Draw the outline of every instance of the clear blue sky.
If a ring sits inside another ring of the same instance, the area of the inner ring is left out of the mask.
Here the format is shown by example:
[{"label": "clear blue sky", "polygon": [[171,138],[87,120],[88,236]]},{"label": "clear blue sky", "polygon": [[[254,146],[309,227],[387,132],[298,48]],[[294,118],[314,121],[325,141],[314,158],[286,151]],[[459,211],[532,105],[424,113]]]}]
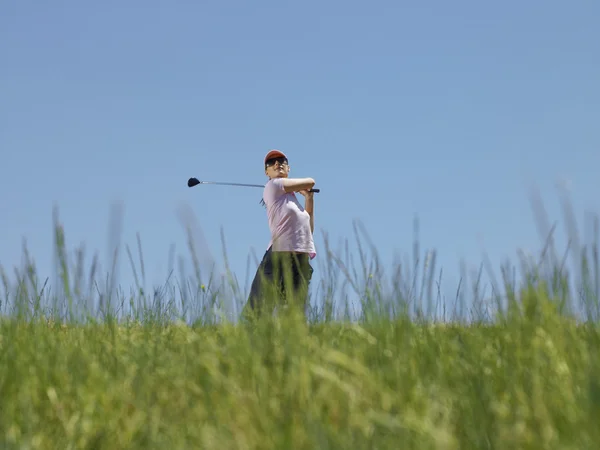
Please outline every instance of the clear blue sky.
[{"label": "clear blue sky", "polygon": [[[220,227],[224,230],[231,267],[244,284],[248,254],[261,258],[269,239],[265,210],[258,205],[262,190],[219,186],[186,187],[187,178],[264,184],[262,156],[273,147],[289,154],[293,177],[313,176],[322,192],[315,197],[318,256],[314,262],[316,279],[323,275],[318,265],[324,263],[323,231],[328,232],[334,247],[352,235],[352,219],[361,219],[387,267],[392,265],[394,254],[411,255],[413,218],[419,216],[422,248],[437,248],[448,296],[457,288],[460,260],[477,269],[484,249],[497,267],[504,258],[515,260],[517,249],[540,250],[541,244],[529,201],[530,187],[539,186],[551,219],[561,219],[556,183],[567,179],[578,221],[582,227],[585,210],[598,211],[600,152],[600,3],[591,0],[576,2],[401,2],[313,1],[295,2],[253,1],[156,2],[152,0],[120,2],[2,2],[0,9],[0,261],[8,271],[20,263],[22,237],[26,238],[42,278],[52,274],[52,208],[58,205],[70,250],[85,241],[89,259],[96,250],[107,268],[109,213],[112,201],[121,201],[125,212],[121,239],[135,248],[137,231],[141,234],[149,285],[166,281],[170,245],[189,262],[185,233],[177,211],[187,205],[200,222],[208,250],[202,262],[207,267],[212,256],[222,270]],[[126,288],[134,282],[124,252],[118,281]],[[564,244],[565,229],[561,227],[558,234]]]}]

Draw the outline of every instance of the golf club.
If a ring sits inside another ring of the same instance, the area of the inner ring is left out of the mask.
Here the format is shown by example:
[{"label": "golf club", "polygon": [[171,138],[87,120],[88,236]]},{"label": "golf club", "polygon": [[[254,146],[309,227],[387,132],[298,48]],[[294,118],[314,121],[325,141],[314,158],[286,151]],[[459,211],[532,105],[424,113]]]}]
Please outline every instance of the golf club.
[{"label": "golf club", "polygon": [[[227,182],[205,181],[201,181],[193,177],[188,180],[187,184],[189,188],[196,186],[200,184],[210,184],[221,185],[236,186],[251,187],[264,188],[264,185],[256,184],[251,184],[235,183]],[[310,192],[319,193],[321,189],[311,189]]]}]

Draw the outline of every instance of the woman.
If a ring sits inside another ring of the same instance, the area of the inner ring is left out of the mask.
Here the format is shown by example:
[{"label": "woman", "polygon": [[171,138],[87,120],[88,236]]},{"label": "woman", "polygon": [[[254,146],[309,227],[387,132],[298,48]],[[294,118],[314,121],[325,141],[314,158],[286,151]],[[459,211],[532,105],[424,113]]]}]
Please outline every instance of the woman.
[{"label": "woman", "polygon": [[[316,252],[313,238],[314,226],[314,193],[310,192],[316,182],[311,178],[289,178],[290,168],[287,156],[279,150],[270,150],[264,158],[265,173],[269,179],[263,191],[263,200],[266,207],[271,239],[253,280],[245,312],[250,308],[255,315],[272,313],[273,309],[281,300],[290,306],[300,307],[305,314],[309,284],[313,271],[309,261],[316,256]],[[305,199],[304,208],[298,201],[296,193],[303,195]]]}]

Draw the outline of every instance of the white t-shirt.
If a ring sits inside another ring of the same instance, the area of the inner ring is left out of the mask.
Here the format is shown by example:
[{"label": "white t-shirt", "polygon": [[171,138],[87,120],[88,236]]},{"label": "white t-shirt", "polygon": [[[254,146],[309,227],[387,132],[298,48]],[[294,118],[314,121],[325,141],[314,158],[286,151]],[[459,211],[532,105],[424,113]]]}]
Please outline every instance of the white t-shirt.
[{"label": "white t-shirt", "polygon": [[271,239],[268,246],[272,246],[272,251],[288,251],[308,253],[311,259],[316,256],[316,252],[312,233],[310,227],[310,215],[304,209],[293,192],[286,193],[283,186],[283,178],[275,178],[268,181],[264,188],[263,197],[266,207],[269,226],[271,233]]}]

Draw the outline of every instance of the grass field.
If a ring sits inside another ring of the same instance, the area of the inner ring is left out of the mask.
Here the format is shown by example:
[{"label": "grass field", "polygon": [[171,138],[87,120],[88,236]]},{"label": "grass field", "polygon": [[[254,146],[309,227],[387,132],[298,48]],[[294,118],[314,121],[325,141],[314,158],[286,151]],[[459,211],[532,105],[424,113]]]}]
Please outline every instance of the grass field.
[{"label": "grass field", "polygon": [[[56,227],[61,290],[53,292],[36,275],[32,261],[11,280],[4,267],[0,327],[0,442],[3,449],[119,449],[123,448],[210,449],[596,449],[600,440],[600,329],[597,322],[599,284],[597,246],[583,251],[574,285],[563,261],[544,250],[544,264],[523,269],[524,283],[511,286],[505,277],[502,294],[492,295],[493,314],[481,313],[484,298],[475,298],[467,309],[473,312],[468,320],[432,320],[431,307],[436,301],[433,263],[413,267],[413,278],[400,286],[397,278],[385,289],[379,285],[377,266],[367,263],[352,276],[353,270],[332,256],[328,275],[342,274],[360,297],[365,313],[359,320],[332,320],[331,295],[337,283],[327,279],[319,290],[323,306],[308,322],[291,313],[252,324],[230,323],[208,313],[221,303],[218,295],[198,277],[196,288],[182,288],[186,283],[175,284],[176,289],[149,294],[136,287],[112,300],[100,293],[81,266],[68,264],[62,228]],[[191,321],[176,321],[178,311],[193,307],[201,314]],[[115,310],[129,304],[128,314],[116,315]]]}]

